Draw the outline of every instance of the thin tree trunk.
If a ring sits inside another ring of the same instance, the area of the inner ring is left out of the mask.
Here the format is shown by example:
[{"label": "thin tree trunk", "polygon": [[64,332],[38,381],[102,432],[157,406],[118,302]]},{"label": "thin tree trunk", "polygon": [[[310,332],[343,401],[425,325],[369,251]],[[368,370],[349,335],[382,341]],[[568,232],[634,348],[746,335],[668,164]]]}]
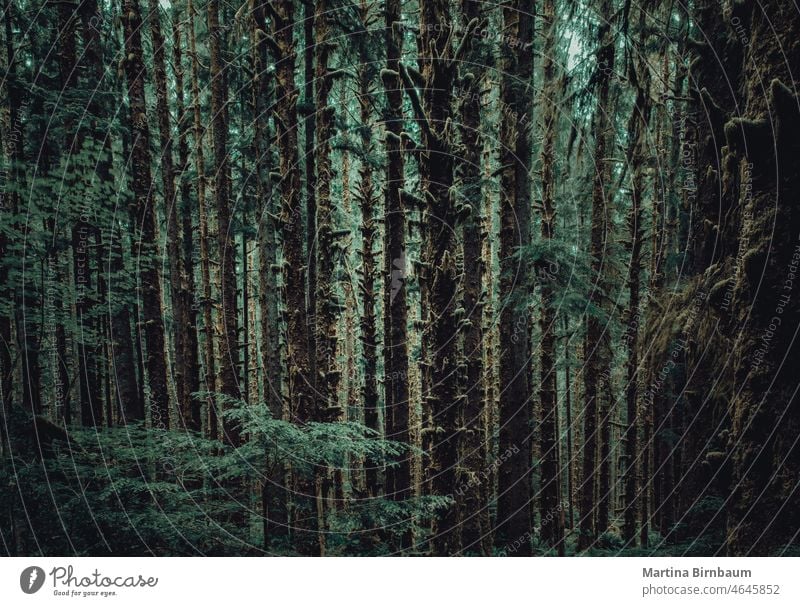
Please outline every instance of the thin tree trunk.
[{"label": "thin tree trunk", "polygon": [[[286,420],[282,398],[282,375],[279,332],[280,314],[280,303],[277,278],[280,270],[277,257],[276,211],[270,174],[274,161],[271,149],[272,138],[269,122],[268,110],[274,99],[272,77],[266,69],[269,59],[266,42],[261,32],[267,33],[266,9],[262,3],[253,7],[253,38],[260,41],[252,49],[254,75],[252,80],[253,110],[253,141],[257,178],[257,193],[260,211],[258,238],[259,277],[258,302],[260,309],[261,365],[264,396],[272,416],[275,420]],[[263,485],[262,494],[264,515],[263,528],[265,549],[272,537],[285,537],[288,533],[288,504],[289,498],[285,465],[283,461],[273,461],[270,473]]]},{"label": "thin tree trunk", "polygon": [[148,0],[151,42],[153,49],[153,76],[156,95],[156,108],[160,148],[159,162],[162,180],[164,211],[167,225],[166,234],[166,249],[169,260],[169,275],[170,297],[173,315],[173,336],[175,352],[173,359],[175,387],[178,403],[177,409],[183,423],[191,417],[190,408],[191,387],[186,364],[190,356],[187,337],[190,327],[189,310],[185,308],[185,298],[183,294],[183,261],[179,218],[178,213],[178,200],[176,196],[170,111],[167,94],[166,47],[161,25],[160,9],[158,0]]},{"label": "thin tree trunk", "polygon": [[134,253],[140,268],[140,292],[143,329],[146,351],[145,365],[149,388],[151,419],[153,426],[159,428],[169,428],[169,404],[165,350],[164,325],[161,306],[161,287],[156,238],[156,222],[151,174],[150,134],[147,119],[144,86],[146,72],[143,61],[141,38],[142,20],[137,0],[123,0],[123,19],[126,55],[124,66],[128,87],[129,108],[131,119],[133,144],[131,153],[132,181],[135,209],[135,224]]},{"label": "thin tree trunk", "polygon": [[[541,405],[541,486],[540,516],[541,536],[548,545],[557,548],[559,555],[564,555],[563,517],[561,513],[561,479],[558,461],[559,442],[557,420],[558,415],[556,355],[555,340],[556,316],[554,308],[554,297],[549,266],[539,268],[541,304],[541,313],[539,321],[541,334],[540,367],[541,376],[539,394]],[[543,52],[543,86],[547,88],[544,96],[543,139],[541,157],[542,177],[541,236],[544,243],[553,239],[556,224],[554,154],[557,116],[555,105],[558,88],[555,82],[555,9],[553,0],[543,0],[543,16],[547,29]]]},{"label": "thin tree trunk", "polygon": [[[598,482],[598,470],[604,466],[598,459],[598,450],[602,450],[602,437],[606,436],[609,422],[609,411],[606,405],[599,406],[601,399],[605,399],[602,392],[607,375],[607,337],[604,333],[603,321],[594,314],[588,314],[587,325],[584,378],[584,436],[582,452],[583,467],[580,502],[580,529],[578,549],[585,550],[592,544],[598,534],[606,530],[607,520],[607,499],[600,495],[605,512],[598,527],[594,526],[602,505],[595,501],[595,489]],[[592,272],[596,281],[589,298],[597,309],[603,306],[603,289],[605,282],[602,276],[606,269],[609,238],[609,201],[606,189],[609,174],[608,143],[608,105],[610,85],[610,76],[614,68],[614,35],[609,21],[601,20],[599,33],[598,69],[602,70],[598,76],[594,125],[595,145],[594,154],[595,166],[592,190],[591,240],[590,249]],[[600,15],[612,15],[612,0],[603,0],[600,10]],[[599,430],[601,434],[601,441],[597,435]]]},{"label": "thin tree trunk", "polygon": [[[377,228],[375,220],[377,197],[373,177],[372,159],[374,148],[372,131],[374,98],[371,75],[375,70],[369,63],[368,48],[363,40],[359,46],[360,60],[358,71],[358,104],[359,108],[361,145],[357,197],[360,205],[362,245],[361,254],[361,277],[360,288],[363,310],[360,320],[360,328],[364,365],[364,380],[361,393],[365,426],[378,434],[380,430],[378,405],[376,316],[377,302],[375,287],[376,257],[380,253],[374,250]],[[367,461],[365,472],[368,497],[377,497],[381,492],[379,468],[374,462]],[[370,17],[370,4],[365,0],[360,0],[359,19],[366,29]],[[389,387],[394,378],[387,367],[385,384]],[[386,415],[393,414],[388,408]]]},{"label": "thin tree trunk", "polygon": [[200,390],[198,350],[197,316],[195,294],[194,249],[194,235],[192,217],[191,181],[186,175],[190,163],[187,133],[190,123],[185,103],[181,32],[179,19],[180,15],[177,11],[173,16],[173,66],[177,112],[178,150],[180,181],[182,256],[180,288],[181,308],[186,315],[182,329],[185,333],[183,369],[184,373],[184,394],[187,404],[181,408],[182,420],[186,428],[196,431],[201,430],[201,417],[200,402],[191,396]]},{"label": "thin tree trunk", "polygon": [[[630,143],[629,159],[633,164],[633,177],[631,195],[631,206],[628,218],[630,257],[628,268],[627,284],[629,292],[629,304],[625,319],[623,339],[627,347],[626,384],[627,427],[624,435],[625,443],[625,466],[623,475],[624,491],[624,518],[622,535],[625,542],[634,542],[636,537],[637,501],[637,458],[639,449],[638,434],[639,421],[637,417],[639,376],[638,344],[640,321],[640,284],[642,236],[642,202],[644,191],[644,164],[647,147],[646,136],[650,110],[649,72],[645,63],[631,69],[632,78],[636,86],[637,97],[629,123]],[[660,229],[658,223],[654,222],[653,229]],[[658,251],[654,249],[651,254],[657,255]]]},{"label": "thin tree trunk", "polygon": [[[222,33],[219,20],[219,0],[208,0],[208,27],[210,40],[211,118],[215,171],[214,193],[217,222],[217,239],[219,256],[221,315],[222,333],[218,342],[219,384],[220,393],[228,398],[241,399],[242,391],[237,372],[239,365],[239,354],[237,320],[237,289],[235,267],[235,237],[233,233],[229,198],[230,190],[230,171],[227,147],[228,115],[228,101],[227,70],[223,65],[222,48]],[[239,425],[226,415],[223,418],[223,436],[226,442],[237,446],[240,442]]]},{"label": "thin tree trunk", "polygon": [[[18,93],[16,89],[16,58],[14,50],[12,20],[13,16],[11,0],[6,0],[4,8],[5,68],[7,77],[5,83],[9,109],[4,127],[3,151],[11,150],[12,141],[19,141],[20,137],[14,132],[17,127],[18,113]],[[12,324],[12,312],[0,314],[0,388],[2,400],[2,410],[4,415],[10,413],[13,397]],[[13,291],[8,282],[8,266],[4,263],[0,263],[0,284],[5,300],[13,300]],[[4,198],[0,211],[7,216],[16,215],[16,195],[12,194]],[[7,259],[10,252],[10,244],[5,230],[0,230],[0,259]],[[3,429],[7,425],[4,416]],[[5,448],[5,439],[2,446]]]},{"label": "thin tree trunk", "polygon": [[314,94],[316,76],[314,67],[316,46],[314,37],[316,13],[315,8],[315,0],[303,0],[303,102],[299,108],[304,117],[303,122],[304,146],[303,154],[305,186],[306,226],[306,254],[307,270],[308,326],[309,378],[312,388],[315,388],[318,375],[316,368],[316,338],[321,331],[317,323],[317,258],[319,243],[317,232],[317,203],[316,198],[317,186],[316,151],[315,147],[317,122],[316,113],[319,109],[316,105]]},{"label": "thin tree trunk", "polygon": [[[403,128],[402,86],[399,75],[399,65],[402,53],[403,34],[400,0],[386,0],[385,11],[387,62],[382,77],[387,103],[385,144],[387,161],[385,196],[385,220],[384,273],[385,277],[384,296],[384,355],[386,404],[385,431],[387,439],[408,443],[410,406],[408,385],[409,377],[406,274],[407,262],[406,239],[406,206],[401,194],[405,180],[404,159],[401,148],[401,135]],[[399,502],[411,497],[411,455],[405,452],[394,466],[386,469],[386,492],[388,497]],[[410,536],[403,536],[399,548],[407,548],[410,544]]]},{"label": "thin tree trunk", "polygon": [[[272,33],[276,44],[276,102],[274,106],[280,162],[281,186],[281,212],[280,216],[284,262],[283,277],[284,299],[288,317],[287,340],[288,358],[287,362],[290,409],[291,418],[301,425],[315,419],[315,404],[310,386],[310,354],[307,330],[309,318],[305,294],[307,283],[304,267],[304,236],[302,226],[301,197],[301,182],[298,164],[298,150],[297,89],[294,76],[296,55],[293,42],[294,6],[290,3],[273,3]],[[294,543],[302,554],[319,553],[316,509],[314,505],[316,492],[314,482],[296,474],[294,485],[295,499],[292,525],[295,532]]]},{"label": "thin tree trunk", "polygon": [[569,320],[565,315],[564,320],[564,330],[565,334],[564,338],[565,382],[565,411],[567,451],[567,472],[568,476],[567,485],[567,501],[568,505],[567,526],[571,532],[574,527],[574,469],[573,428],[571,371],[571,363],[569,347]]},{"label": "thin tree trunk", "polygon": [[[204,146],[204,135],[205,129],[202,125],[199,86],[199,58],[197,52],[196,35],[194,21],[194,10],[192,0],[188,0],[187,7],[189,22],[189,44],[192,61],[191,73],[192,99],[194,123],[194,148],[197,177],[197,195],[198,201],[203,320],[204,331],[203,360],[206,391],[210,394],[216,391],[216,360],[214,350],[214,326],[212,314],[213,306],[209,252],[210,242],[206,193],[206,184]],[[211,439],[216,439],[218,435],[218,421],[217,410],[213,396],[209,395],[206,399],[206,432]]]},{"label": "thin tree trunk", "polygon": [[329,99],[334,75],[328,67],[328,59],[334,46],[331,35],[327,0],[316,0],[315,29],[316,71],[315,75],[316,143],[314,150],[317,174],[315,194],[317,207],[316,242],[317,273],[314,287],[316,291],[316,310],[314,321],[317,328],[315,338],[318,405],[315,420],[331,421],[339,418],[338,390],[341,376],[336,359],[338,315],[340,305],[335,286],[335,253],[336,239],[331,192],[333,173],[331,157],[331,141],[335,111]]}]

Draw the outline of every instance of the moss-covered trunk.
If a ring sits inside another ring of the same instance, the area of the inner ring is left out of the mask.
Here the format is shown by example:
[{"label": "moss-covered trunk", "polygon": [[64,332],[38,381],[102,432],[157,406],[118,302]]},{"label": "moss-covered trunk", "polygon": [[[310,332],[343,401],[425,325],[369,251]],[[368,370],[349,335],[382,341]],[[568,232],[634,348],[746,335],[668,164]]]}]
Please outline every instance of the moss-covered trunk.
[{"label": "moss-covered trunk", "polygon": [[800,323],[800,288],[796,276],[800,261],[800,209],[795,202],[800,183],[800,114],[792,70],[800,64],[800,47],[796,43],[798,16],[795,8],[778,0],[764,3],[746,2],[741,14],[749,25],[750,36],[744,63],[744,115],[725,124],[726,142],[739,160],[741,220],[739,234],[741,263],[735,274],[734,304],[740,331],[734,345],[736,394],[730,404],[732,424],[729,447],[733,460],[733,481],[728,510],[727,550],[733,555],[779,555],[782,547],[797,540],[785,532],[800,526],[800,443],[800,405],[794,361],[800,356],[797,328]]}]

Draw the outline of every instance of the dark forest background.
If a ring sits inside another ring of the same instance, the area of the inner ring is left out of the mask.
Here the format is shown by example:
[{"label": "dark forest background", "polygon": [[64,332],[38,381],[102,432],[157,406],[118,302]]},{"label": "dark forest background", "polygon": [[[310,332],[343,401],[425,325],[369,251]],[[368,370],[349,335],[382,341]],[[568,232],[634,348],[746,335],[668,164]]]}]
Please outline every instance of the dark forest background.
[{"label": "dark forest background", "polygon": [[388,555],[800,555],[800,341],[800,105],[795,87],[800,67],[800,13],[786,0],[504,0],[1,0],[0,138],[2,142],[0,260],[0,551],[10,555]]}]

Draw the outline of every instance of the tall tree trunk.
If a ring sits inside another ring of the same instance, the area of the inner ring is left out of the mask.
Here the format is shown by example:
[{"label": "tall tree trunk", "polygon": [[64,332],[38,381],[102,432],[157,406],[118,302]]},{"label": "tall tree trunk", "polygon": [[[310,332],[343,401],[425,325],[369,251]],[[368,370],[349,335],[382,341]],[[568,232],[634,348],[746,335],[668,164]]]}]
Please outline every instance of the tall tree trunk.
[{"label": "tall tree trunk", "polygon": [[566,316],[564,319],[564,335],[565,387],[565,411],[566,433],[567,472],[568,476],[567,481],[567,526],[571,532],[574,527],[574,464],[573,431],[572,394],[571,361],[570,354],[569,320]]},{"label": "tall tree trunk", "polygon": [[[209,254],[210,242],[206,193],[206,183],[204,145],[204,135],[205,129],[202,125],[199,85],[199,58],[197,52],[196,36],[194,20],[194,10],[192,0],[188,0],[187,9],[189,24],[189,46],[192,60],[191,75],[192,98],[194,125],[193,126],[195,162],[197,174],[197,192],[198,204],[203,323],[204,330],[203,359],[205,389],[209,394],[216,391],[216,360],[214,350],[214,342],[213,303],[211,285],[211,275]],[[207,433],[211,439],[216,439],[218,434],[218,422],[217,409],[212,395],[206,397]]]},{"label": "tall tree trunk", "polygon": [[173,70],[174,74],[177,112],[178,152],[180,176],[180,199],[181,235],[182,239],[180,292],[181,308],[186,314],[184,327],[185,335],[183,369],[185,373],[183,382],[186,402],[180,409],[184,427],[198,432],[201,428],[201,417],[200,402],[192,398],[192,394],[200,390],[198,351],[197,316],[195,304],[194,244],[192,213],[191,182],[187,176],[190,161],[187,133],[190,123],[185,103],[181,32],[179,19],[180,15],[177,11],[173,16]]},{"label": "tall tree trunk", "polygon": [[[433,424],[432,487],[435,494],[450,495],[456,482],[459,433],[457,429],[458,414],[464,398],[458,394],[457,303],[455,287],[457,280],[455,228],[459,213],[451,191],[454,180],[454,145],[452,92],[457,62],[451,43],[454,26],[450,20],[449,3],[445,0],[423,0],[420,4],[420,23],[421,49],[425,49],[418,59],[423,83],[421,103],[415,101],[423,135],[423,149],[420,155],[420,175],[425,207],[423,253],[428,304],[431,341],[425,362],[430,371],[430,390],[427,400]],[[448,507],[434,520],[432,544],[433,553],[440,555],[456,553],[462,548],[456,508]],[[414,99],[417,94],[404,68],[400,65],[407,89]]]},{"label": "tall tree trunk", "polygon": [[156,97],[156,107],[160,149],[161,154],[159,160],[162,180],[164,211],[167,225],[166,236],[166,250],[169,260],[169,276],[170,294],[173,316],[173,334],[175,353],[173,358],[175,386],[178,403],[177,409],[182,421],[190,417],[190,393],[189,378],[186,366],[189,356],[187,334],[190,328],[189,311],[184,305],[182,277],[183,271],[183,261],[175,184],[169,102],[167,97],[166,46],[161,27],[160,9],[158,0],[149,0],[149,10],[150,32],[153,51],[153,75]]},{"label": "tall tree trunk", "polygon": [[319,244],[317,233],[317,205],[316,196],[317,186],[316,151],[315,147],[317,122],[316,113],[319,109],[316,105],[314,96],[315,82],[315,56],[316,46],[314,37],[316,13],[315,8],[315,0],[303,0],[303,102],[298,108],[303,116],[303,127],[304,143],[303,156],[305,188],[306,228],[306,252],[307,272],[308,326],[309,376],[311,387],[315,389],[318,376],[316,368],[316,340],[320,330],[317,324],[317,256]]},{"label": "tall tree trunk", "polygon": [[532,404],[530,359],[529,270],[516,256],[518,249],[530,243],[531,227],[531,123],[533,99],[533,40],[535,6],[516,0],[503,8],[505,40],[510,41],[503,45],[500,103],[502,110],[500,134],[501,146],[500,156],[501,220],[500,250],[500,370],[499,455],[502,459],[498,480],[497,531],[495,541],[498,548],[505,549],[511,544],[521,544],[512,554],[522,556],[531,555],[532,509],[531,505],[532,445]]},{"label": "tall tree trunk", "polygon": [[331,192],[333,173],[331,157],[331,141],[335,108],[329,104],[333,75],[328,66],[328,59],[334,46],[331,40],[329,7],[326,0],[316,0],[315,31],[316,71],[315,75],[316,91],[315,101],[316,133],[317,140],[314,148],[317,174],[315,194],[317,207],[316,238],[317,245],[313,251],[317,258],[316,293],[316,312],[314,318],[316,329],[315,345],[316,349],[317,395],[319,399],[315,420],[331,421],[339,417],[338,391],[340,380],[340,373],[336,359],[338,315],[340,305],[335,286],[335,230]]},{"label": "tall tree trunk", "polygon": [[[558,430],[557,378],[555,337],[556,315],[554,308],[554,297],[551,281],[555,276],[549,275],[549,266],[543,266],[539,269],[541,304],[540,327],[541,335],[540,368],[541,373],[539,395],[541,406],[541,486],[540,516],[541,536],[548,545],[557,548],[560,555],[564,555],[563,517],[561,503],[561,477],[558,460],[559,443]],[[555,62],[556,18],[553,0],[543,0],[543,16],[547,29],[543,51],[543,85],[546,91],[544,95],[543,136],[541,157],[542,177],[541,236],[544,243],[553,240],[556,223],[554,153],[557,121],[556,99],[559,89],[555,81]]]},{"label": "tall tree trunk", "polygon": [[156,238],[156,222],[151,174],[150,134],[147,119],[144,85],[146,74],[143,59],[141,38],[142,22],[138,0],[123,0],[123,20],[126,56],[124,66],[128,88],[129,109],[131,118],[133,143],[131,157],[135,221],[134,254],[141,269],[139,273],[142,321],[146,351],[145,365],[149,388],[151,420],[154,427],[169,428],[169,404],[165,350],[164,324],[161,306],[161,286]]},{"label": "tall tree trunk", "polygon": [[[96,224],[90,220],[92,213],[83,210],[72,228],[73,269],[76,297],[75,305],[77,325],[78,377],[81,418],[83,426],[98,426],[102,424],[103,412],[103,402],[98,364],[102,356],[101,350],[104,334],[101,330],[101,320],[98,316],[101,277],[100,271],[99,255],[93,254],[98,247],[91,242],[100,240],[100,233]],[[62,4],[59,8],[60,47],[59,64],[63,91],[77,87],[79,68],[76,49],[76,27],[79,14]],[[66,135],[64,145],[70,159],[83,152],[87,134],[84,125],[76,126],[72,117],[66,117],[64,126]],[[102,70],[98,48],[100,43],[93,34],[85,39],[87,55],[84,59],[85,66],[91,74],[90,80],[97,82]],[[99,159],[95,174],[91,177],[94,183],[109,180],[109,159]],[[86,109],[93,114],[98,111],[97,102],[92,99]],[[96,141],[98,151],[104,147],[103,141]],[[105,146],[105,152],[110,154],[110,146]],[[95,133],[91,133],[93,142]]]},{"label": "tall tree trunk", "polygon": [[[315,348],[316,396],[318,400],[311,420],[329,422],[340,419],[339,388],[341,374],[336,358],[338,339],[337,334],[340,304],[336,289],[336,237],[331,194],[331,185],[333,177],[331,155],[331,141],[335,109],[330,103],[330,95],[334,74],[328,67],[328,59],[335,45],[332,41],[329,12],[331,8],[326,0],[315,0],[315,13],[316,93],[315,100],[316,134],[317,138],[315,148],[317,176],[315,194],[317,207],[316,236],[316,246],[317,272],[315,276],[316,304],[313,321],[316,329]],[[329,477],[326,469],[318,469],[316,481],[318,485],[317,492],[327,493]],[[324,552],[324,533],[319,532],[320,550]]]},{"label": "tall tree trunk", "polygon": [[[123,420],[144,420],[144,404],[139,395],[136,373],[131,370],[135,368],[135,357],[131,325],[131,315],[126,296],[131,296],[132,292],[124,283],[123,277],[124,271],[123,234],[113,226],[108,229],[108,242],[103,246],[100,230],[95,230],[99,261],[98,288],[101,298],[101,309],[111,308],[110,317],[105,319],[108,327],[101,333],[109,335],[109,356],[100,353],[100,359],[109,358],[109,380],[113,386],[113,405],[108,401],[107,406]],[[82,62],[86,67],[86,81],[97,87],[104,77],[102,40],[97,25],[101,17],[96,0],[86,0],[79,5],[78,10],[82,26],[83,54]],[[101,120],[102,106],[94,95],[87,106],[90,115],[85,122],[91,136],[106,157],[101,158],[97,166],[97,177],[101,183],[109,182],[112,150],[108,134],[102,135]],[[65,335],[59,334],[56,339],[65,343]],[[104,280],[104,269],[108,275]]]},{"label": "tall tree trunk", "polygon": [[[401,147],[401,135],[403,128],[402,86],[399,74],[403,40],[403,32],[400,0],[386,0],[385,12],[387,67],[381,74],[387,102],[385,144],[387,161],[385,193],[385,226],[386,238],[384,248],[384,344],[386,432],[387,439],[408,443],[410,406],[408,385],[409,377],[407,309],[407,289],[405,283],[407,264],[406,235],[406,207],[402,194],[405,176],[404,159]],[[404,452],[395,465],[386,469],[386,493],[392,500],[403,501],[411,497],[411,455]],[[403,537],[400,548],[408,548],[411,537]]]},{"label": "tall tree trunk", "polygon": [[[358,92],[361,143],[358,186],[356,190],[361,212],[361,233],[362,239],[360,288],[363,310],[360,320],[360,328],[364,365],[364,379],[361,395],[365,426],[378,434],[380,430],[379,422],[377,372],[377,327],[376,323],[377,301],[375,286],[376,256],[381,253],[374,250],[377,228],[375,220],[377,197],[373,176],[373,158],[374,150],[372,125],[374,124],[373,111],[374,100],[372,75],[376,69],[371,65],[366,43],[362,40],[359,45]],[[373,462],[367,461],[365,473],[368,497],[377,497],[381,492],[379,467]],[[361,0],[359,7],[359,18],[366,30],[370,18],[371,4],[366,0]],[[389,387],[394,378],[387,367],[385,384]],[[387,415],[392,414],[392,410],[387,407]]]},{"label": "tall tree trunk", "polygon": [[[237,374],[239,363],[239,353],[237,323],[237,292],[235,266],[235,237],[233,232],[229,198],[230,192],[230,171],[227,147],[228,115],[228,102],[227,69],[223,66],[222,47],[222,33],[219,20],[219,0],[208,0],[208,27],[210,39],[211,117],[215,171],[215,181],[214,190],[217,221],[217,238],[219,255],[221,315],[223,331],[219,338],[218,351],[220,385],[220,393],[228,398],[241,399],[242,391]],[[226,415],[223,419],[223,437],[227,443],[237,445],[241,442],[238,425]]]},{"label": "tall tree trunk", "polygon": [[[627,286],[629,293],[629,304],[625,318],[623,340],[627,349],[626,376],[626,393],[627,423],[624,436],[624,517],[622,535],[625,542],[634,543],[636,538],[637,502],[637,467],[639,448],[638,436],[639,364],[638,342],[640,323],[640,284],[642,236],[642,201],[644,193],[644,175],[647,147],[646,137],[650,111],[650,80],[648,66],[641,61],[638,66],[630,68],[631,80],[635,87],[636,97],[628,128],[630,139],[628,159],[633,166],[631,202],[628,218],[630,260],[628,266]],[[660,229],[655,221],[652,229]],[[656,249],[651,254],[659,254]]]},{"label": "tall tree trunk", "polygon": [[[486,63],[486,49],[476,36],[467,43],[471,46],[465,53],[465,63],[458,68],[464,73],[459,74],[463,87],[458,102],[460,144],[458,150],[460,161],[455,168],[460,203],[466,214],[463,226],[463,298],[461,306],[464,310],[463,358],[458,361],[466,369],[460,388],[465,395],[464,406],[459,412],[458,426],[463,430],[458,457],[458,469],[456,481],[457,523],[461,529],[463,552],[481,551],[484,546],[482,538],[490,529],[483,526],[485,511],[489,506],[482,483],[486,480],[481,473],[485,464],[483,459],[486,436],[483,423],[485,411],[486,391],[482,349],[484,345],[483,318],[485,300],[484,285],[485,262],[483,257],[484,235],[482,222],[484,209],[481,166],[484,141],[481,131],[481,87],[485,81],[475,73],[477,66]],[[460,0],[461,27],[463,31],[469,30],[473,21],[481,22],[483,18],[481,4],[473,0]]]},{"label": "tall tree trunk", "polygon": [[[272,77],[267,68],[269,57],[267,44],[262,32],[267,33],[266,6],[260,3],[253,7],[253,39],[261,42],[252,48],[253,66],[252,94],[253,98],[253,141],[257,178],[257,196],[260,206],[260,215],[258,237],[259,278],[258,301],[260,309],[261,365],[264,396],[273,419],[286,420],[282,398],[282,374],[279,331],[280,315],[280,302],[278,290],[278,271],[276,221],[276,212],[271,175],[274,159],[271,149],[272,140],[268,111],[274,99]],[[288,533],[288,506],[289,496],[286,480],[286,470],[283,462],[277,462],[264,482],[262,493],[264,513],[263,527],[265,549],[272,537],[285,537]]]},{"label": "tall tree trunk", "polygon": [[[595,501],[595,490],[598,479],[597,474],[604,463],[598,459],[598,450],[602,450],[602,444],[598,444],[597,432],[601,432],[601,438],[607,434],[606,427],[610,422],[607,405],[599,406],[601,399],[606,400],[603,391],[605,382],[609,380],[607,369],[608,344],[603,322],[594,314],[588,314],[587,325],[584,378],[584,436],[582,453],[583,467],[580,501],[580,530],[578,548],[583,551],[592,544],[598,534],[606,530],[607,517],[607,497],[602,493],[599,500],[606,502],[600,526],[595,527],[595,518],[598,514],[601,503]],[[592,192],[591,242],[590,246],[591,266],[595,282],[589,299],[597,310],[603,307],[604,274],[607,270],[610,220],[609,200],[606,188],[610,174],[608,153],[609,107],[610,76],[614,68],[614,35],[611,22],[601,17],[599,28],[599,46],[597,56],[596,105],[594,121],[595,147],[594,151],[595,165]],[[612,15],[612,0],[603,0],[600,9],[600,15]]]},{"label": "tall tree trunk", "polygon": [[[6,80],[5,84],[9,107],[7,122],[3,124],[3,151],[12,150],[12,141],[19,141],[20,137],[14,132],[17,127],[19,100],[17,88],[16,64],[17,60],[14,47],[12,18],[13,14],[11,0],[4,2],[4,41]],[[14,366],[12,354],[12,309],[4,308],[0,318],[0,397],[2,397],[2,411],[5,416],[10,411],[13,400],[13,372]],[[14,293],[8,282],[8,265],[3,261],[0,265],[0,288],[6,301],[13,300]],[[3,196],[0,211],[6,216],[14,216],[16,212],[16,195]],[[10,243],[5,230],[0,230],[0,259],[9,259]],[[4,416],[3,429],[7,425]],[[12,159],[10,153],[6,160]]]},{"label": "tall tree trunk", "polygon": [[[306,280],[304,260],[304,236],[302,226],[301,197],[301,182],[298,164],[298,149],[297,90],[294,76],[296,55],[293,42],[294,8],[291,3],[275,2],[273,6],[272,32],[276,45],[276,102],[274,106],[280,162],[281,186],[281,237],[284,257],[283,274],[284,301],[288,316],[287,340],[288,358],[288,382],[291,419],[303,425],[315,418],[316,413],[310,380],[310,355],[307,331],[309,316],[306,301]],[[294,492],[296,496],[292,522],[296,533],[294,541],[301,553],[311,554],[319,552],[314,501],[316,490],[313,482],[297,474],[295,478]]]},{"label": "tall tree trunk", "polygon": [[800,210],[795,202],[800,184],[800,114],[795,86],[800,49],[797,44],[798,16],[795,7],[777,0],[740,6],[742,19],[749,24],[749,42],[744,63],[743,88],[746,98],[743,117],[730,120],[724,127],[729,148],[740,161],[742,222],[739,234],[742,262],[735,275],[734,305],[737,326],[741,327],[734,346],[736,392],[730,407],[732,426],[729,446],[733,462],[733,489],[728,510],[727,545],[729,555],[780,555],[787,546],[797,546],[800,523],[800,440],[800,400],[797,393],[796,362],[800,351],[797,329],[800,319],[800,288],[794,279],[800,259]]}]

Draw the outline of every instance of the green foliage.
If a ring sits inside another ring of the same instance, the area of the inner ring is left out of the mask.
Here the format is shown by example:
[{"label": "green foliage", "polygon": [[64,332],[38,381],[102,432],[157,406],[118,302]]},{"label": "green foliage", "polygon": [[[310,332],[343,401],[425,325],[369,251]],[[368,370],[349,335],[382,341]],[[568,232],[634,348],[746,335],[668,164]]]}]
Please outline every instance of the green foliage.
[{"label": "green foliage", "polygon": [[603,311],[589,299],[590,293],[599,286],[593,283],[590,263],[590,259],[570,241],[556,237],[551,239],[541,239],[517,249],[515,259],[531,272],[533,290],[546,283],[554,294],[554,305],[558,313],[570,317],[581,316],[584,312],[602,319]]},{"label": "green foliage", "polygon": [[442,509],[452,506],[453,502],[450,497],[430,495],[398,501],[382,498],[355,500],[347,504],[344,508],[333,511],[328,520],[332,534],[329,536],[328,545],[331,555],[389,555],[393,553],[391,549],[392,541],[415,530],[417,542],[423,552],[426,548],[426,540],[429,534],[430,523]]},{"label": "green foliage", "polygon": [[[376,433],[357,423],[316,423],[300,426],[271,418],[265,405],[241,406],[226,412],[240,423],[247,442],[235,449],[190,432],[159,430],[135,423],[99,431],[76,428],[58,435],[46,448],[36,448],[40,440],[22,439],[31,432],[32,420],[16,408],[13,415],[11,449],[0,460],[0,484],[8,488],[0,493],[0,507],[9,513],[0,527],[3,537],[15,537],[15,528],[27,519],[35,532],[22,531],[26,552],[48,555],[71,553],[78,555],[191,555],[199,553],[210,555],[260,554],[265,550],[260,533],[260,487],[278,462],[291,464],[292,473],[311,477],[318,469],[345,470],[353,459],[363,459],[371,465],[391,465],[409,446],[379,438]],[[386,552],[385,541],[374,541],[377,528],[385,537],[410,532],[412,526],[432,519],[440,509],[451,504],[449,497],[424,497],[400,503],[385,499],[353,499],[330,515],[331,552],[368,554]],[[288,546],[268,545],[267,550],[289,550]],[[218,401],[230,403],[223,395]]]}]

